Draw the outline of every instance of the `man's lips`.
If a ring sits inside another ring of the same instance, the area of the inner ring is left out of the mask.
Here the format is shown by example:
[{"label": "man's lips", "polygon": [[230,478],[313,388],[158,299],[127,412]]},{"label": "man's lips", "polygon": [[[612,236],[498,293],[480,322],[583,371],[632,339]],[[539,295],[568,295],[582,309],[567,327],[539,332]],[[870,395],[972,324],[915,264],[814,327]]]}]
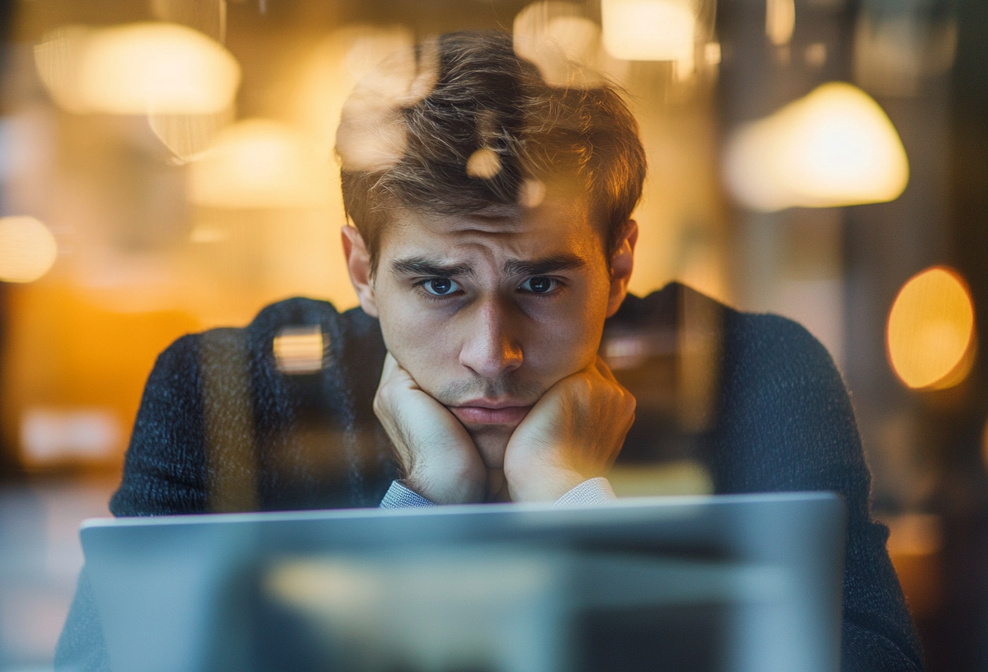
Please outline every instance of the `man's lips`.
[{"label": "man's lips", "polygon": [[455,406],[450,406],[449,410],[465,425],[516,425],[522,421],[531,409],[533,405],[523,405],[513,401],[504,401],[474,400]]}]

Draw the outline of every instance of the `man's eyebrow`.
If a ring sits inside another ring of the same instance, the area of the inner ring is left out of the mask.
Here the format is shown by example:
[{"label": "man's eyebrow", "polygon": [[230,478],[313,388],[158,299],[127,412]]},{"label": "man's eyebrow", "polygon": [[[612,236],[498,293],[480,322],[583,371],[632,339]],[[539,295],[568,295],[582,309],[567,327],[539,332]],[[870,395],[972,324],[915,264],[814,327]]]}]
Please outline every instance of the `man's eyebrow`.
[{"label": "man's eyebrow", "polygon": [[587,262],[583,257],[573,254],[561,254],[533,260],[513,260],[505,263],[503,268],[505,275],[516,275],[533,276],[544,275],[567,270],[575,270],[586,266]]},{"label": "man's eyebrow", "polygon": [[401,275],[416,275],[450,277],[469,275],[473,275],[473,270],[470,266],[463,264],[446,265],[423,257],[412,257],[393,261],[391,265],[392,272]]}]

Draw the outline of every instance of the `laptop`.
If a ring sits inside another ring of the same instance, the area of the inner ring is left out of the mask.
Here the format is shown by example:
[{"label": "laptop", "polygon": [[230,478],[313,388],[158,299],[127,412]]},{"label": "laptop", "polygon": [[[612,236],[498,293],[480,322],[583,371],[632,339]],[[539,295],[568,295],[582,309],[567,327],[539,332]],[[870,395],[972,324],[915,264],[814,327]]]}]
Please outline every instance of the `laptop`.
[{"label": "laptop", "polygon": [[111,664],[115,671],[340,670],[359,672],[580,672],[657,670],[727,672],[833,672],[838,671],[845,515],[842,499],[831,493],[777,493],[773,494],[621,499],[603,506],[481,505],[388,511],[370,509],[86,520],[81,529],[82,546]]}]

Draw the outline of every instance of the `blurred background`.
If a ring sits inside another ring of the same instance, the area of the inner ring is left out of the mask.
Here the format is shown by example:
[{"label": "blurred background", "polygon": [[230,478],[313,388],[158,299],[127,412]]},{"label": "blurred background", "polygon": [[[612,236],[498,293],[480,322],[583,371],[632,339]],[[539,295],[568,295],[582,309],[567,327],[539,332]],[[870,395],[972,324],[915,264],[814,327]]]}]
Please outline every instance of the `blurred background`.
[{"label": "blurred background", "polygon": [[851,390],[874,479],[874,511],[891,529],[889,547],[921,634],[930,670],[988,670],[988,41],[988,3],[978,0],[369,0],[2,0],[0,12],[0,672],[48,669],[82,561],[76,529],[84,517],[106,515],[144,383],[158,353],[178,335],[215,326],[246,324],[264,304],[296,294],[328,299],[343,309],[357,304],[344,269],[338,231],[343,222],[333,141],[343,99],[359,76],[392,51],[443,31],[482,28],[513,30],[517,49],[552,79],[571,77],[560,54],[587,63],[624,87],[641,125],[650,163],[632,291],[643,295],[676,278],[741,309],[781,313],[802,322],[830,349]]}]

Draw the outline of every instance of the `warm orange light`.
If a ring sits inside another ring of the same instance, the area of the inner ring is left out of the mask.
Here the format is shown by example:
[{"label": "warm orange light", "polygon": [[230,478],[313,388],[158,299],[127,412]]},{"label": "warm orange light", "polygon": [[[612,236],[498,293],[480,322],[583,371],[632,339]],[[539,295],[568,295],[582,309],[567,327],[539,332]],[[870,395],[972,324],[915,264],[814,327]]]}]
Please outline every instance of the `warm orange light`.
[{"label": "warm orange light", "polygon": [[177,162],[185,163],[200,159],[203,154],[217,139],[221,131],[233,121],[233,108],[214,114],[191,114],[173,115],[151,114],[148,118],[150,128],[159,139],[173,154]]},{"label": "warm orange light", "polygon": [[53,267],[57,254],[57,244],[53,235],[43,223],[32,217],[18,216],[0,218],[0,281],[19,283],[26,283],[34,281],[45,275]]},{"label": "warm orange light", "polygon": [[[346,129],[337,148],[345,165],[356,170],[379,168],[394,164],[404,153],[404,134],[393,118],[394,110],[410,102],[405,97],[414,87],[416,75],[423,73],[415,67],[414,51],[415,35],[407,26],[395,25],[391,26],[350,24],[327,35],[306,58],[300,60],[296,97],[288,107],[292,120],[311,137],[313,146],[324,147],[327,156],[332,155],[343,114],[344,104],[353,93],[344,123]],[[339,194],[338,177],[334,176],[336,196]],[[428,55],[424,54],[420,65],[427,66]]]},{"label": "warm orange light", "polygon": [[692,64],[694,59],[696,20],[690,2],[686,0],[602,0],[601,8],[604,46],[609,53],[616,58],[628,60],[672,61],[685,61]]},{"label": "warm orange light", "polygon": [[887,350],[893,369],[906,386],[916,389],[941,389],[958,384],[968,373],[973,362],[974,348],[974,308],[966,285],[954,270],[944,267],[932,267],[911,278],[900,291],[890,311],[887,326]]},{"label": "warm orange light", "polygon": [[772,44],[779,47],[790,43],[795,27],[795,0],[767,0],[766,11],[766,34]]},{"label": "warm orange light", "polygon": [[274,338],[273,349],[278,369],[287,374],[301,374],[312,373],[323,368],[326,349],[323,332],[319,326],[285,328]]},{"label": "warm orange light", "polygon": [[519,190],[518,201],[521,206],[527,208],[535,208],[543,202],[546,194],[546,187],[545,183],[537,179],[527,179],[522,184]]},{"label": "warm orange light", "polygon": [[47,35],[35,50],[36,62],[41,78],[55,100],[71,111],[119,114],[211,114],[227,109],[232,104],[240,79],[240,68],[233,56],[220,44],[199,32],[177,24],[148,22],[95,29],[80,27],[64,27]]},{"label": "warm orange light", "polygon": [[253,119],[240,122],[224,129],[214,146],[199,160],[190,166],[190,199],[198,204],[227,208],[272,208],[318,206],[326,202],[329,179],[329,155],[322,156],[303,135],[283,124],[271,120]]},{"label": "warm orange light", "polygon": [[546,81],[557,86],[593,87],[600,84],[605,71],[615,74],[612,59],[605,53],[602,47],[600,26],[582,14],[580,8],[575,3],[552,0],[542,0],[526,6],[516,16],[513,23],[513,43],[515,52],[521,57],[535,64]]},{"label": "warm orange light", "polygon": [[438,51],[435,42],[425,42],[419,50],[401,49],[387,57],[379,66],[371,69],[362,77],[342,107],[336,135],[336,150],[344,170],[369,171],[381,170],[393,165],[404,156],[407,144],[404,126],[400,119],[400,110],[411,105],[425,97],[431,92],[439,72]]},{"label": "warm orange light", "polygon": [[467,162],[466,170],[469,176],[480,179],[491,179],[497,175],[501,169],[501,164],[500,159],[494,150],[487,148],[481,148],[472,153]]},{"label": "warm orange light", "polygon": [[773,211],[791,207],[829,207],[889,201],[899,197],[908,182],[909,168],[906,154],[895,128],[877,103],[857,87],[843,83],[828,83],[766,118],[741,127],[728,143],[724,160],[725,180],[732,194],[743,204],[755,210]]}]

